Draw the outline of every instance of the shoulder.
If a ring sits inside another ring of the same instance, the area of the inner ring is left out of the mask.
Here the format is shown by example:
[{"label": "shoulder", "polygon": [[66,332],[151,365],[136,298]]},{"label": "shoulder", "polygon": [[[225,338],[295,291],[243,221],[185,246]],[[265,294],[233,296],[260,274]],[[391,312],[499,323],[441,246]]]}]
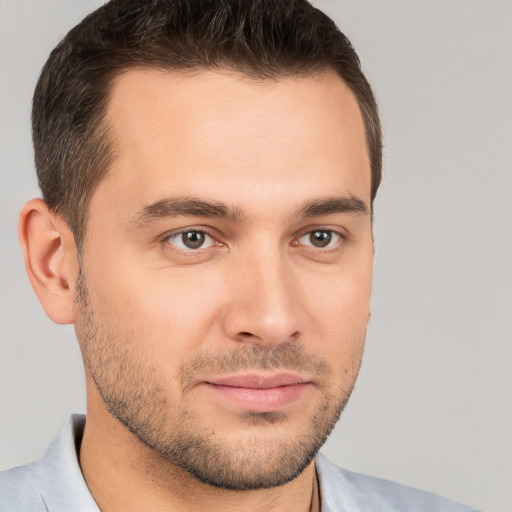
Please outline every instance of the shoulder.
[{"label": "shoulder", "polygon": [[46,512],[47,508],[37,486],[31,477],[30,465],[26,466],[18,467],[9,470],[0,472],[0,512],[20,511]]},{"label": "shoulder", "polygon": [[319,479],[322,504],[322,512],[335,512],[349,510],[353,510],[377,512],[408,512],[412,510],[416,512],[478,512],[473,509],[446,499],[434,494],[412,488],[393,482],[348,471],[335,465],[323,456],[320,453],[316,460],[316,466]]},{"label": "shoulder", "polygon": [[0,512],[68,512],[72,510],[77,510],[95,512],[99,511],[89,491],[81,472],[77,456],[77,448],[80,444],[86,417],[80,415],[71,415],[60,434],[50,445],[40,459],[27,465],[0,472]]}]

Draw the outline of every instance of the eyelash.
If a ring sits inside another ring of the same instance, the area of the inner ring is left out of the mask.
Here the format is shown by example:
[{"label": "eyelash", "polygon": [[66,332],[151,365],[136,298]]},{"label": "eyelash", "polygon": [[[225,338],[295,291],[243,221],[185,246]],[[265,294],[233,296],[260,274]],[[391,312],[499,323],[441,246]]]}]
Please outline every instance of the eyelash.
[{"label": "eyelash", "polygon": [[201,229],[197,229],[189,228],[177,232],[169,234],[164,237],[164,242],[175,247],[177,246],[169,241],[172,240],[180,240],[183,235],[188,234],[195,233],[211,240],[211,243],[206,247],[200,246],[196,248],[184,247],[179,247],[178,250],[185,253],[192,253],[207,249],[208,248],[215,245],[224,245],[219,242],[208,231]]},{"label": "eyelash", "polygon": [[[211,233],[204,229],[187,228],[173,233],[167,234],[162,241],[171,246],[176,250],[185,254],[196,254],[215,246],[223,246],[224,244],[216,239]],[[313,250],[326,253],[334,250],[347,239],[345,236],[336,230],[325,228],[310,229],[295,237],[291,244],[293,247],[303,245]],[[173,240],[177,241],[182,240],[183,235],[193,233],[202,236],[206,239],[210,239],[210,243],[206,247],[202,244],[196,248],[188,247],[180,247],[176,244],[171,242]],[[307,236],[311,237],[315,233],[327,233],[330,238],[324,247],[305,244],[299,241]]]}]

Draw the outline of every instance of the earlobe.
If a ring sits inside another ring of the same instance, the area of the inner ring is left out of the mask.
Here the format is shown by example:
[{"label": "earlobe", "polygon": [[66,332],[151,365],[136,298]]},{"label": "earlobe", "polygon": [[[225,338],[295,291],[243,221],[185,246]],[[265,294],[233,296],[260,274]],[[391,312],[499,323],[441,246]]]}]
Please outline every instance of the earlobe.
[{"label": "earlobe", "polygon": [[74,305],[75,283],[78,270],[77,254],[73,234],[61,217],[50,211],[46,203],[40,199],[32,199],[22,209],[19,219],[18,233],[24,256],[26,270],[33,288],[47,315],[55,322],[61,324],[74,323]]}]

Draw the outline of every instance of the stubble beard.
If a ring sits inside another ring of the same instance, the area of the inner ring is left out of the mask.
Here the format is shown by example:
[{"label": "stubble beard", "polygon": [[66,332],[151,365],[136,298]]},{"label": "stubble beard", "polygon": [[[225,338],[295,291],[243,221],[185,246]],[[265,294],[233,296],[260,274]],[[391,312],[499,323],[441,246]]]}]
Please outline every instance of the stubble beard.
[{"label": "stubble beard", "polygon": [[[115,325],[113,316],[102,308],[100,312],[92,306],[83,271],[79,272],[76,288],[77,323],[84,362],[109,412],[144,444],[169,463],[183,470],[205,484],[222,489],[241,491],[270,488],[284,485],[295,478],[311,463],[337,422],[351,394],[361,361],[360,355],[350,362],[352,367],[341,371],[354,377],[336,388],[326,385],[317,390],[321,397],[313,411],[288,430],[280,429],[276,436],[276,428],[287,420],[284,412],[239,413],[246,425],[254,428],[254,436],[238,436],[236,429],[228,439],[218,436],[212,428],[205,425],[196,411],[177,400],[172,404],[138,347],[142,345],[135,343]],[[222,354],[202,353],[187,360],[180,369],[180,380],[184,387],[192,375],[205,371],[230,372],[265,370],[273,368],[309,372],[327,384],[334,370],[325,360],[306,350],[296,342],[285,342],[268,350],[254,344],[241,344],[240,348]],[[365,344],[363,331],[361,343]]]}]

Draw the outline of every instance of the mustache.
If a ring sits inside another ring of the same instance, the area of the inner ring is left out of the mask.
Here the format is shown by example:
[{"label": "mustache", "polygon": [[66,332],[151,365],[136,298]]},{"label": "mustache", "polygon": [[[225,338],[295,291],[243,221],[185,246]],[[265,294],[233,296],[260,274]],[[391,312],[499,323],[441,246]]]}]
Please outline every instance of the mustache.
[{"label": "mustache", "polygon": [[199,380],[203,374],[227,374],[260,370],[266,370],[281,369],[314,375],[328,375],[332,371],[327,361],[313,352],[307,350],[298,342],[284,342],[269,349],[253,344],[247,344],[222,353],[216,352],[205,352],[192,356],[184,362],[179,371],[179,377],[184,390],[192,382]]}]

